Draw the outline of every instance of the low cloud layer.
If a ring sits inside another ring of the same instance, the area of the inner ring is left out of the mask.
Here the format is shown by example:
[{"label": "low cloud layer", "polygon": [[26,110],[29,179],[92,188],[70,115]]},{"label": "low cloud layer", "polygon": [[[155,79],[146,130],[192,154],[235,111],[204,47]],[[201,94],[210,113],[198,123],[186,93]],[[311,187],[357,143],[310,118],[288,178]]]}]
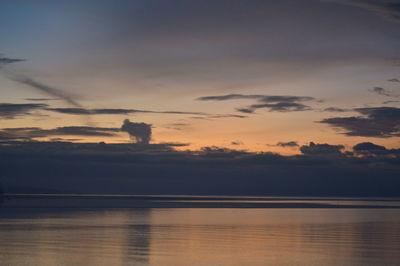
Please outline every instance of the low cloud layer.
[{"label": "low cloud layer", "polygon": [[125,119],[122,126],[121,127],[121,131],[128,132],[129,136],[138,143],[143,144],[149,144],[151,137],[152,133],[151,126],[150,124],[143,123],[139,123],[131,122],[130,120],[126,119]]},{"label": "low cloud layer", "polygon": [[399,196],[400,181],[398,175],[400,160],[400,149],[391,149],[371,143],[361,143],[354,146],[352,151],[344,151],[342,145],[312,143],[301,146],[302,154],[291,156],[284,156],[268,152],[258,153],[215,147],[205,147],[198,151],[176,151],[168,144],[116,144],[92,143],[42,142],[20,141],[0,143],[0,166],[3,175],[2,182],[7,191],[18,193],[44,192],[50,190],[68,193],[161,194],[255,195],[360,196]]},{"label": "low cloud layer", "polygon": [[205,96],[196,99],[202,101],[224,101],[231,100],[248,99],[252,99],[257,100],[258,104],[253,104],[246,107],[238,108],[236,110],[243,113],[254,113],[258,109],[264,108],[271,112],[283,112],[302,111],[311,110],[311,107],[300,102],[306,102],[315,100],[315,98],[306,96],[284,96],[264,95],[260,95],[256,94],[252,95],[238,94],[227,94],[229,95],[211,96]]},{"label": "low cloud layer", "polygon": [[357,112],[361,115],[359,116],[326,118],[318,122],[320,122],[345,131],[343,134],[350,136],[375,137],[382,138],[396,137],[400,135],[400,109],[393,107],[375,107],[373,108],[357,108],[353,110]]}]

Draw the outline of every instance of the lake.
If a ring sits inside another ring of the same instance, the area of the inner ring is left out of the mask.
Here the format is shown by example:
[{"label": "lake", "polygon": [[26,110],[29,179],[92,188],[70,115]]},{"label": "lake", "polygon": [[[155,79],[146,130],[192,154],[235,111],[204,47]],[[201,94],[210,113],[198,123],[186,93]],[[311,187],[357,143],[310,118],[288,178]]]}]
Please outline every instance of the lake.
[{"label": "lake", "polygon": [[[25,199],[25,203],[9,203],[0,208],[0,265],[201,265],[400,265],[400,216],[399,201],[326,199],[250,199],[236,201],[236,204],[250,204],[245,207],[226,206],[222,204],[233,199],[226,199],[219,205],[218,199],[201,199],[209,207],[190,206],[193,201],[198,204],[199,199],[183,199],[187,205],[160,208],[156,206],[161,200],[151,206],[127,208],[106,207],[79,207],[72,203],[63,207],[35,205],[35,199]],[[324,204],[317,208],[313,205],[308,206],[310,200]],[[259,208],[258,203],[267,203],[271,208]],[[107,199],[108,203],[116,199]],[[180,201],[174,198],[172,202]],[[275,203],[279,205],[271,207]],[[359,204],[359,208],[353,206]]]}]

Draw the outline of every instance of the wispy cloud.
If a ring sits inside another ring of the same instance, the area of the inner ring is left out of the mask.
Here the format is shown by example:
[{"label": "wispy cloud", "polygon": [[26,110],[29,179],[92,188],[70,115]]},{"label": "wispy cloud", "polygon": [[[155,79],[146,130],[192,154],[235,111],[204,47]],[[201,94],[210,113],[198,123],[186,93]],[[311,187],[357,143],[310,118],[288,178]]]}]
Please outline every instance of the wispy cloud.
[{"label": "wispy cloud", "polygon": [[51,111],[59,113],[75,115],[125,115],[138,113],[157,114],[161,114],[184,115],[194,115],[203,116],[209,118],[244,118],[247,116],[232,114],[213,114],[202,112],[197,112],[175,111],[163,111],[145,110],[135,109],[113,108],[92,109],[80,108],[46,108],[47,111]]},{"label": "wispy cloud", "polygon": [[31,104],[33,103],[26,104],[22,104],[4,103],[0,103],[0,118],[7,119],[13,119],[20,116],[24,115],[28,115],[32,114],[30,112],[34,110],[38,110],[46,108],[49,105],[43,104]]},{"label": "wispy cloud", "polygon": [[398,96],[391,93],[385,89],[381,87],[374,87],[372,90],[372,92],[376,93],[376,94],[385,96],[390,97],[398,97]]},{"label": "wispy cloud", "polygon": [[1,54],[0,55],[0,69],[3,66],[14,63],[23,61],[27,61],[25,59],[21,59],[13,58],[6,57]]},{"label": "wispy cloud", "polygon": [[246,107],[239,108],[235,109],[240,112],[248,114],[253,113],[258,109],[265,108],[272,112],[283,112],[302,111],[311,110],[311,107],[300,102],[312,101],[316,98],[305,96],[290,96],[268,95],[261,95],[255,94],[251,95],[239,94],[227,94],[229,95],[210,96],[206,96],[198,98],[195,100],[204,101],[223,101],[232,100],[249,99],[253,99],[257,100],[258,104],[253,104]]},{"label": "wispy cloud", "polygon": [[10,78],[13,80],[17,82],[28,86],[36,90],[49,95],[53,97],[56,97],[61,99],[75,107],[81,107],[81,105],[74,96],[71,95],[62,90],[45,84],[28,77],[21,75],[17,75]]},{"label": "wispy cloud", "polygon": [[85,126],[71,126],[67,127],[59,127],[51,129],[45,129],[38,127],[12,128],[5,128],[0,130],[0,139],[5,140],[32,140],[37,138],[41,138],[55,136],[96,136],[107,137],[114,136],[117,132],[121,132],[119,128],[90,127]]},{"label": "wispy cloud", "polygon": [[60,100],[57,98],[25,98],[25,100],[30,101],[40,101],[38,102],[43,101],[47,101]]},{"label": "wispy cloud", "polygon": [[329,112],[337,112],[339,113],[344,112],[348,112],[353,110],[349,109],[348,109],[336,107],[330,107],[326,108],[322,111]]},{"label": "wispy cloud", "polygon": [[279,142],[275,145],[277,146],[284,147],[298,147],[299,145],[297,141],[290,141],[286,142]]}]

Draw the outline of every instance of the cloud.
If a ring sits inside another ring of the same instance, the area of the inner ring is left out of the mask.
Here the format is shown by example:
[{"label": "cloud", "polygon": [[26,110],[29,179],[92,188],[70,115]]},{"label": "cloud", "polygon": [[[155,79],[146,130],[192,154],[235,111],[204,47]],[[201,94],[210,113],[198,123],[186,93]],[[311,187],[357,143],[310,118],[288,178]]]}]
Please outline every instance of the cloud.
[{"label": "cloud", "polygon": [[187,127],[191,125],[188,123],[172,123],[170,124],[165,125],[165,128],[173,130],[182,130],[182,129]]},{"label": "cloud", "polygon": [[24,59],[22,59],[12,58],[4,57],[1,53],[0,56],[0,69],[3,66],[14,63],[23,61],[27,61]]},{"label": "cloud", "polygon": [[383,146],[377,145],[373,143],[369,142],[364,142],[358,144],[353,147],[353,151],[357,154],[364,154],[362,155],[373,153],[373,154],[378,153],[385,152],[388,150]]},{"label": "cloud", "polygon": [[211,96],[205,96],[197,98],[196,100],[203,101],[224,101],[228,100],[247,99],[259,99],[265,97],[264,95],[252,95],[234,94],[227,94],[229,95]]},{"label": "cloud", "polygon": [[31,111],[45,108],[48,106],[45,104],[31,104],[33,103],[27,104],[20,104],[4,103],[0,103],[0,118],[7,119],[13,119],[19,116],[25,115],[29,115]]},{"label": "cloud", "polygon": [[315,156],[334,155],[342,155],[342,152],[341,152],[344,148],[344,146],[342,145],[319,144],[313,143],[315,142],[310,142],[309,145],[304,145],[300,147],[300,151],[305,155]]},{"label": "cloud", "polygon": [[0,140],[32,140],[37,138],[41,138],[55,136],[97,136],[108,137],[116,135],[114,134],[121,131],[117,128],[88,127],[86,126],[72,126],[68,127],[59,127],[52,129],[45,129],[38,127],[12,128],[5,128],[0,130]]},{"label": "cloud", "polygon": [[391,97],[392,95],[385,89],[381,87],[375,87],[372,89],[372,93],[373,92],[377,94],[386,96]]},{"label": "cloud", "polygon": [[297,147],[300,145],[295,141],[291,141],[287,142],[279,142],[275,145],[277,146],[284,147]]},{"label": "cloud", "polygon": [[121,131],[123,131],[128,132],[128,133],[132,139],[136,140],[137,143],[145,144],[149,144],[151,137],[152,132],[150,124],[143,123],[139,123],[131,122],[130,120],[126,119],[125,119],[122,126],[121,127]]},{"label": "cloud", "polygon": [[362,8],[368,10],[372,11],[389,21],[400,23],[400,1],[396,0],[323,0],[329,2],[335,2],[354,6]]},{"label": "cloud", "polygon": [[300,103],[288,102],[278,102],[280,103],[268,104],[256,104],[250,105],[247,109],[251,110],[255,111],[254,110],[262,108],[268,108],[270,113],[271,112],[285,112],[304,111],[310,110],[313,109],[309,106]]},{"label": "cloud", "polygon": [[228,114],[224,114],[218,115],[218,114],[216,115],[210,115],[206,117],[208,118],[212,118],[210,119],[215,118],[247,118],[247,116],[242,115]]},{"label": "cloud", "polygon": [[[212,114],[201,112],[196,112],[174,111],[160,111],[146,110],[114,108],[95,109],[77,108],[46,108],[47,111],[51,111],[59,113],[75,115],[125,115],[138,113],[157,114],[161,114],[184,115],[194,115],[203,116],[202,118],[216,119],[223,118],[246,118],[247,116],[232,114]],[[200,119],[200,117],[197,118]]]},{"label": "cloud", "polygon": [[327,118],[318,122],[327,124],[333,127],[345,130],[344,134],[348,136],[377,137],[382,138],[386,138],[400,136],[400,109],[393,107],[377,107],[373,108],[357,108],[353,110],[364,116],[340,117]]},{"label": "cloud", "polygon": [[352,110],[346,109],[335,107],[327,107],[329,108],[325,108],[324,111],[327,112],[348,112]]},{"label": "cloud", "polygon": [[391,78],[393,79],[388,79],[389,82],[400,82],[400,80],[396,78]]},{"label": "cloud", "polygon": [[258,95],[254,95],[234,94],[227,94],[229,95],[211,96],[206,96],[197,98],[196,100],[203,101],[224,101],[228,100],[247,99],[256,99],[260,101],[261,102],[269,103],[278,102],[290,102],[307,101],[314,100],[314,98],[313,97],[301,96],[290,96]]},{"label": "cloud", "polygon": [[231,144],[232,145],[238,146],[239,145],[243,145],[243,142],[239,141],[232,141]]},{"label": "cloud", "polygon": [[390,101],[384,101],[383,104],[387,104],[396,103],[400,102],[400,101],[392,100],[388,100]]},{"label": "cloud", "polygon": [[61,90],[47,85],[28,77],[19,75],[20,76],[16,76],[12,77],[12,80],[28,86],[43,93],[45,93],[54,97],[60,98],[66,102],[76,107],[81,107],[81,105],[74,98],[74,97],[65,92]]},{"label": "cloud", "polygon": [[363,142],[365,143],[360,143],[354,146],[353,149],[354,153],[358,156],[361,156],[365,158],[369,158],[373,157],[374,158],[378,157],[382,158],[393,159],[400,158],[400,149],[387,149],[386,147],[369,142]]},{"label": "cloud", "polygon": [[112,115],[116,114],[117,115],[122,114],[127,115],[125,114],[144,113],[167,114],[177,114],[198,115],[208,115],[208,114],[201,112],[193,112],[171,111],[160,111],[142,110],[132,109],[112,108],[96,109],[76,108],[47,108],[46,110],[60,113],[78,115]]},{"label": "cloud", "polygon": [[237,108],[236,110],[243,113],[249,114],[254,113],[256,109],[267,108],[271,112],[283,112],[302,111],[311,110],[311,107],[299,102],[312,101],[316,98],[305,96],[288,96],[260,95],[256,94],[252,95],[236,94],[226,94],[228,95],[212,96],[206,96],[197,98],[196,100],[203,101],[224,101],[228,100],[249,99],[255,99],[260,104],[253,104],[249,106],[242,108]]},{"label": "cloud", "polygon": [[57,98],[25,98],[25,100],[30,101],[47,101],[60,100]]}]

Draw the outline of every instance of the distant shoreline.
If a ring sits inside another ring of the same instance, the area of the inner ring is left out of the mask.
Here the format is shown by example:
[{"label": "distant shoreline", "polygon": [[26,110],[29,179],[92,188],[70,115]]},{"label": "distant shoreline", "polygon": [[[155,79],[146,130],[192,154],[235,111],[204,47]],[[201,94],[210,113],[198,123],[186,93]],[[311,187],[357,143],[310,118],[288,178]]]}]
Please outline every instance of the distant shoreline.
[{"label": "distant shoreline", "polygon": [[314,197],[260,196],[209,196],[187,195],[138,195],[84,194],[4,194],[3,208],[347,208],[391,208],[400,209],[400,198],[354,197]]}]

